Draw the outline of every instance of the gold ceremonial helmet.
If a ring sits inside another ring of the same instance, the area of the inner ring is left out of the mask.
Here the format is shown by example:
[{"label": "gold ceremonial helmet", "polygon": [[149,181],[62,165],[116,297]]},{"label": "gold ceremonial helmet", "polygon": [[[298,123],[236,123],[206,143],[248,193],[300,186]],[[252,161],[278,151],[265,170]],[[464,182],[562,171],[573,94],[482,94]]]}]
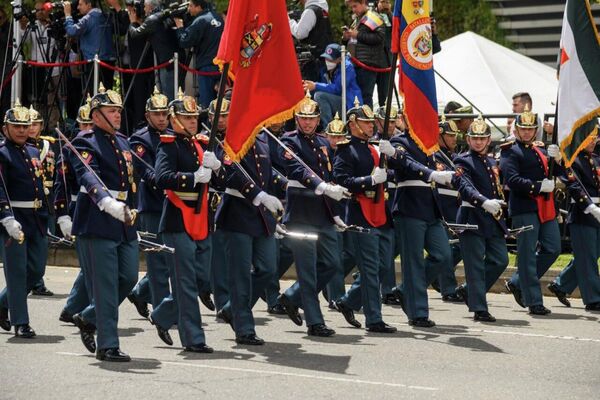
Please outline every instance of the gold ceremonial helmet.
[{"label": "gold ceremonial helmet", "polygon": [[308,90],[307,90],[305,96],[298,104],[295,110],[295,116],[299,117],[312,118],[316,118],[320,116],[320,109],[318,103],[312,99]]},{"label": "gold ceremonial helmet", "polygon": [[[223,97],[221,105],[220,114],[221,115],[228,115],[230,111],[230,101],[224,98]],[[214,115],[216,110],[216,106],[217,100],[215,99],[209,103],[208,113],[211,115]]]},{"label": "gold ceremonial helmet", "polygon": [[[379,107],[377,113],[376,117],[379,119],[383,120],[385,119],[385,115],[387,104],[383,104],[385,105]],[[391,107],[390,116],[390,121],[394,121],[398,116],[398,108],[392,105]]]},{"label": "gold ceremonial helmet", "polygon": [[152,94],[146,102],[145,112],[149,112],[168,111],[168,98],[163,94],[159,91],[156,85]]},{"label": "gold ceremonial helmet", "polygon": [[526,105],[524,111],[516,117],[515,126],[522,128],[538,128],[537,121],[538,121],[537,114],[531,112],[528,105]]},{"label": "gold ceremonial helmet", "polygon": [[369,122],[373,122],[375,117],[375,116],[371,108],[367,105],[363,105],[361,106],[357,96],[354,100],[354,107],[348,110],[347,115],[347,121],[353,121],[357,120]]},{"label": "gold ceremonial helmet", "polygon": [[200,113],[200,107],[198,106],[194,97],[185,95],[180,87],[178,91],[177,99],[171,101],[168,105],[169,112],[171,116],[180,115],[198,116]]},{"label": "gold ceremonial helmet", "polygon": [[34,109],[32,105],[31,105],[29,110],[31,122],[34,123],[43,123],[43,119],[41,115],[38,111]]},{"label": "gold ceremonial helmet", "polygon": [[326,129],[325,132],[327,135],[334,136],[345,136],[345,126],[343,122],[339,117],[339,114],[336,112],[334,119],[328,124]]},{"label": "gold ceremonial helmet", "polygon": [[17,98],[14,105],[11,109],[7,110],[5,114],[4,121],[5,124],[22,125],[31,125],[30,112],[28,108],[22,106],[18,98]]},{"label": "gold ceremonial helmet", "polygon": [[91,113],[91,99],[89,95],[89,93],[87,96],[86,103],[79,108],[78,113],[76,120],[79,123],[88,124],[93,123],[93,122],[90,115]]},{"label": "gold ceremonial helmet", "polygon": [[444,134],[448,135],[455,136],[460,133],[460,131],[455,121],[453,120],[446,120],[446,118],[445,114],[442,114],[441,119],[438,125],[439,125],[439,133],[440,135]]},{"label": "gold ceremonial helmet", "polygon": [[105,106],[108,107],[117,107],[122,108],[123,106],[121,96],[116,92],[112,90],[106,90],[102,83],[100,81],[98,89],[98,93],[92,97],[90,104],[91,111],[97,108]]},{"label": "gold ceremonial helmet", "polygon": [[467,135],[471,137],[487,137],[491,136],[491,130],[489,126],[483,119],[481,114],[470,124]]}]

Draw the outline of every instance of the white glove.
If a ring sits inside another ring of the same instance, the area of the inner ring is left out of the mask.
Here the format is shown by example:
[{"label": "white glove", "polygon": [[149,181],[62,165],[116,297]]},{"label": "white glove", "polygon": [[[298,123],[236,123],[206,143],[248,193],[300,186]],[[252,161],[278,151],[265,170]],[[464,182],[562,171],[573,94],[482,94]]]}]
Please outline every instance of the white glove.
[{"label": "white glove", "polygon": [[345,223],[341,218],[340,216],[335,216],[333,217],[335,225],[335,229],[339,232],[342,232],[346,230],[348,226]]},{"label": "white glove", "polygon": [[113,198],[109,197],[105,197],[98,202],[98,206],[100,210],[105,212],[121,222],[125,222],[125,210],[126,206],[125,203],[120,202]]},{"label": "white glove", "polygon": [[390,157],[394,156],[396,152],[396,149],[391,145],[390,141],[386,140],[380,140],[379,145],[379,149],[380,153]]},{"label": "white glove", "polygon": [[372,184],[375,185],[386,182],[387,178],[387,174],[386,169],[382,168],[376,167],[372,175],[371,174]]},{"label": "white glove", "polygon": [[276,224],[276,229],[274,235],[275,239],[283,239],[285,236],[286,231],[284,227],[280,224]]},{"label": "white glove", "polygon": [[490,199],[485,201],[482,205],[483,209],[489,213],[493,215],[495,215],[501,212],[502,206],[502,201],[497,199]]},{"label": "white glove", "polygon": [[204,166],[201,166],[198,170],[194,172],[194,186],[199,183],[207,183],[211,180],[212,170]]},{"label": "white glove", "polygon": [[547,179],[543,179],[541,183],[541,185],[540,192],[545,193],[550,193],[554,190],[555,186],[554,180]]},{"label": "white glove", "polygon": [[555,144],[551,144],[550,146],[549,144],[547,151],[548,155],[556,160],[556,162],[560,162],[562,158],[560,151],[559,146]]},{"label": "white glove", "polygon": [[6,217],[0,221],[6,230],[9,236],[18,241],[20,241],[23,237],[22,227],[20,223],[13,217]]},{"label": "white glove", "polygon": [[266,208],[273,214],[277,214],[278,211],[282,211],[284,210],[283,206],[281,202],[278,198],[267,193],[262,191],[254,198],[253,203],[256,207],[257,206],[262,204]]},{"label": "white glove", "polygon": [[319,195],[323,194],[337,201],[338,201],[344,198],[347,191],[347,189],[341,186],[322,182],[315,190],[315,194]]},{"label": "white glove", "polygon": [[450,171],[433,171],[430,176],[430,180],[431,180],[439,184],[446,185],[450,185],[451,183],[452,178],[455,173],[456,172]]},{"label": "white glove", "polygon": [[60,228],[63,235],[66,239],[70,239],[72,236],[71,231],[72,233],[72,222],[71,217],[67,215],[63,215],[57,219],[57,222]]},{"label": "white glove", "polygon": [[219,169],[221,167],[221,163],[218,159],[214,153],[215,152],[206,151],[203,155],[203,165],[204,167],[215,171]]},{"label": "white glove", "polygon": [[599,223],[600,221],[600,207],[594,204],[589,205],[584,212],[587,214],[591,214]]}]

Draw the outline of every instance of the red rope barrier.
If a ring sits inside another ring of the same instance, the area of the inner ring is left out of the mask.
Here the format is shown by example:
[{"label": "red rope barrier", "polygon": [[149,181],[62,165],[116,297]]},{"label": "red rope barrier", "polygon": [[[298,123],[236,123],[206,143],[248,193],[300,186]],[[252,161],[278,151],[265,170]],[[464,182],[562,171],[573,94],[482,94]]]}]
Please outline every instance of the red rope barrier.
[{"label": "red rope barrier", "polygon": [[33,61],[27,61],[24,63],[35,67],[44,67],[48,68],[59,67],[66,67],[87,64],[93,61],[91,60],[80,60],[82,61],[62,62],[48,63]]},{"label": "red rope barrier", "polygon": [[361,68],[370,71],[380,73],[390,72],[391,68],[390,67],[384,68],[373,67],[365,64],[353,57],[350,57],[352,63]]},{"label": "red rope barrier", "polygon": [[217,71],[201,71],[194,69],[193,69],[186,65],[180,62],[179,61],[179,66],[186,71],[196,75],[207,76],[219,76],[221,72]]},{"label": "red rope barrier", "polygon": [[16,67],[9,72],[4,80],[0,86],[0,92],[2,92],[3,91],[5,86],[9,83],[16,70]]},{"label": "red rope barrier", "polygon": [[135,69],[123,68],[109,64],[99,60],[99,64],[103,67],[119,72],[124,73],[130,73],[134,74],[139,73],[145,73],[154,71],[159,69],[164,68],[171,64],[174,61],[169,60],[161,64],[151,67],[139,69]]}]

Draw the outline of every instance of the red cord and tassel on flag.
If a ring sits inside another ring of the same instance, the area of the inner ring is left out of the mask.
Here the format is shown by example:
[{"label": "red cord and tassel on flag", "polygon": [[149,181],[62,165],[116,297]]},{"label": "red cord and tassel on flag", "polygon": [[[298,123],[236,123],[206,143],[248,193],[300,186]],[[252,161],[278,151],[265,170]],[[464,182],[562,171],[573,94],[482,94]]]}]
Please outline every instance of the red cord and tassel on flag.
[{"label": "red cord and tassel on flag", "polygon": [[394,10],[392,37],[392,52],[397,53],[400,59],[399,76],[400,90],[404,98],[404,113],[410,135],[422,150],[429,155],[438,150],[438,122],[437,103],[433,63],[432,35],[430,19],[430,2],[426,0],[396,0]]},{"label": "red cord and tassel on flag", "polygon": [[286,2],[282,0],[231,0],[228,9],[226,25],[214,63],[222,67],[228,63],[230,76],[234,81],[227,132],[225,136],[224,148],[230,158],[239,161],[252,146],[257,135],[265,124],[282,122],[292,117],[296,105],[304,96],[300,72],[297,62],[287,15]]}]

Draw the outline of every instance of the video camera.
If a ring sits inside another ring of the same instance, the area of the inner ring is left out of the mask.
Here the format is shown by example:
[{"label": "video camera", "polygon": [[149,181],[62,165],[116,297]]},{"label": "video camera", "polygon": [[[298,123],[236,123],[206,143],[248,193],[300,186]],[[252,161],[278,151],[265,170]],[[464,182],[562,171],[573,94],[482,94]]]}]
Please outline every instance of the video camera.
[{"label": "video camera", "polygon": [[28,19],[30,21],[34,21],[36,18],[36,14],[35,10],[29,8],[22,4],[16,3],[18,2],[13,1],[11,4],[13,11],[13,18],[17,21],[21,20],[24,17]]},{"label": "video camera", "polygon": [[143,0],[125,0],[125,3],[127,7],[133,7],[135,13],[138,18],[143,18],[145,15],[144,7],[144,3]]},{"label": "video camera", "polygon": [[295,50],[298,62],[300,66],[314,60],[315,58],[313,52],[316,47],[317,46],[302,43],[295,41]]},{"label": "video camera", "polygon": [[187,12],[189,2],[186,1],[182,3],[174,2],[170,3],[163,11],[163,16],[166,18],[170,17],[171,18],[183,18]]}]

